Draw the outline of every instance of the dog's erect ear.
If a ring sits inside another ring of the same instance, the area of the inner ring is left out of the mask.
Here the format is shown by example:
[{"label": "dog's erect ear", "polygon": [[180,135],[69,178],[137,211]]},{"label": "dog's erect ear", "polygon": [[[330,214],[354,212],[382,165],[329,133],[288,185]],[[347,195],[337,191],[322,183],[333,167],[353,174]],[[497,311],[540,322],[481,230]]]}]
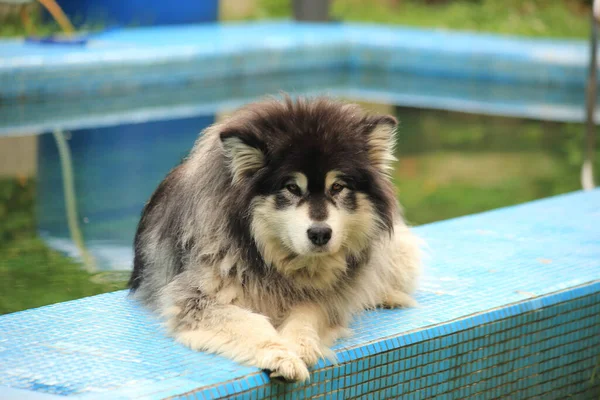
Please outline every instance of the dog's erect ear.
[{"label": "dog's erect ear", "polygon": [[366,123],[368,154],[371,161],[378,169],[385,174],[389,174],[389,171],[393,168],[392,163],[397,160],[394,155],[395,145],[395,133],[398,122],[394,117],[386,115],[377,115],[366,118]]},{"label": "dog's erect ear", "polygon": [[246,177],[249,176],[265,165],[265,156],[261,148],[263,147],[259,140],[251,136],[242,134],[236,131],[225,131],[220,133],[220,137],[233,179],[233,184],[237,184]]}]

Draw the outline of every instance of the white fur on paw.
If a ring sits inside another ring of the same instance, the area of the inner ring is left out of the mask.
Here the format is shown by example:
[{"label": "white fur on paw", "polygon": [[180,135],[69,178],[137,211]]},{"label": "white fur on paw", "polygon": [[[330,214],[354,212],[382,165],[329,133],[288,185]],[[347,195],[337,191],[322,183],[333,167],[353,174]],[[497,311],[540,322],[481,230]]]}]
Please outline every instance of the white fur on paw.
[{"label": "white fur on paw", "polygon": [[405,293],[397,291],[399,292],[388,293],[383,303],[383,307],[394,308],[400,307],[405,308],[416,307],[418,303],[409,295]]},{"label": "white fur on paw", "polygon": [[308,370],[306,366],[303,361],[298,358],[292,359],[282,360],[279,365],[270,375],[271,378],[282,378],[286,381],[291,382],[305,382],[310,379],[310,375]]},{"label": "white fur on paw", "polygon": [[300,382],[309,381],[310,375],[307,366],[297,355],[290,351],[284,349],[279,346],[273,346],[273,348],[265,348],[257,358],[257,363],[260,368],[271,370],[271,378],[282,378],[287,381],[296,381]]},{"label": "white fur on paw", "polygon": [[323,350],[318,342],[313,338],[302,338],[297,340],[295,344],[295,348],[296,352],[303,361],[309,366],[313,366],[320,360],[318,359],[324,358]]}]

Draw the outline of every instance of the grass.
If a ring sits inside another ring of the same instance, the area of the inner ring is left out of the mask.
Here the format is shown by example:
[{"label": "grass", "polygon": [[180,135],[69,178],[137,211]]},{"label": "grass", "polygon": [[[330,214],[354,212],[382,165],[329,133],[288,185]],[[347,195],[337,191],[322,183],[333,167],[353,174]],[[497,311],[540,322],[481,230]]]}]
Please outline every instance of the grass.
[{"label": "grass", "polygon": [[[589,38],[589,16],[591,0],[332,0],[331,15],[335,20],[391,24],[399,24],[409,26],[497,33],[502,34],[542,37]],[[220,17],[224,20],[239,19],[259,20],[291,17],[291,0],[258,0],[255,8],[249,7],[250,11],[241,16],[231,17],[225,14]],[[0,36],[9,37],[26,35],[16,9],[10,9],[4,4],[4,12],[0,12]],[[54,22],[42,19],[39,7],[33,6],[31,15],[39,35],[46,35],[60,31]]]},{"label": "grass", "polygon": [[0,314],[8,313],[49,304],[70,300],[125,288],[125,282],[106,280],[104,274],[87,274],[81,264],[47,247],[37,235],[35,228],[34,203],[35,185],[32,180],[16,179],[0,179],[0,221],[4,222],[0,226]]},{"label": "grass", "polygon": [[[398,24],[410,26],[497,33],[503,34],[544,37],[589,38],[589,17],[591,1],[585,0],[332,0],[331,15],[335,20],[392,24]],[[261,0],[255,12],[250,18],[257,19],[291,17],[291,0]]]},{"label": "grass", "polygon": [[[24,36],[26,31],[19,15],[19,8],[15,6],[3,4],[0,4],[0,37],[7,37]],[[44,21],[41,12],[41,7],[37,4],[27,5],[28,15],[30,16],[32,24],[35,28],[37,36],[46,36],[58,32],[60,30],[57,24],[53,21]]]},{"label": "grass", "polygon": [[[557,173],[558,169],[550,157],[540,152],[513,152],[507,153],[495,152],[474,153],[449,151],[432,154],[401,157],[394,179],[398,197],[405,209],[406,217],[411,224],[418,225],[521,203],[548,196],[548,190],[541,182],[552,180],[552,176]],[[480,171],[488,171],[485,175]]]},{"label": "grass", "polygon": [[[0,3],[0,37],[15,37],[26,36],[27,33],[19,14],[19,9],[15,6]],[[43,37],[62,32],[58,24],[50,18],[44,18],[42,12],[42,7],[36,2],[27,5],[28,14],[31,20],[31,24],[35,29],[35,36]],[[93,22],[80,27],[80,31],[94,32],[102,29],[105,24]],[[74,23],[77,21],[70,21]]]}]

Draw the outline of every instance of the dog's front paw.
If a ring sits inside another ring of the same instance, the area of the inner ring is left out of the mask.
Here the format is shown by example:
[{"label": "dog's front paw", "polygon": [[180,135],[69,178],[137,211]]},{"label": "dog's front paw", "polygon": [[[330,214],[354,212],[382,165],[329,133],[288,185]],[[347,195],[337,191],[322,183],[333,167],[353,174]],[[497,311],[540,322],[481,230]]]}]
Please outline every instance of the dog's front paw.
[{"label": "dog's front paw", "polygon": [[330,356],[330,350],[323,346],[317,333],[311,330],[298,330],[284,329],[281,333],[283,338],[293,351],[305,362],[308,367],[314,366],[320,359],[325,357],[325,355]]},{"label": "dog's front paw", "polygon": [[262,350],[258,356],[257,364],[262,368],[271,372],[269,377],[276,379],[291,382],[304,382],[309,380],[310,376],[307,366],[298,355],[279,344],[270,344]]},{"label": "dog's front paw", "polygon": [[306,364],[309,367],[314,366],[321,359],[329,359],[333,364],[337,363],[337,358],[334,352],[323,343],[316,337],[304,336],[306,337],[296,337],[293,343],[291,344],[292,348]]},{"label": "dog's front paw", "polygon": [[409,295],[400,291],[395,291],[397,292],[392,292],[387,294],[384,299],[382,306],[386,308],[408,308],[415,307],[419,304]]},{"label": "dog's front paw", "polygon": [[300,358],[294,356],[279,361],[274,369],[271,369],[270,378],[278,380],[282,380],[286,382],[305,382],[310,379],[310,375],[306,365]]},{"label": "dog's front paw", "polygon": [[324,357],[323,351],[317,338],[306,337],[304,338],[296,338],[294,345],[294,349],[299,356],[309,367],[315,365],[320,359]]}]

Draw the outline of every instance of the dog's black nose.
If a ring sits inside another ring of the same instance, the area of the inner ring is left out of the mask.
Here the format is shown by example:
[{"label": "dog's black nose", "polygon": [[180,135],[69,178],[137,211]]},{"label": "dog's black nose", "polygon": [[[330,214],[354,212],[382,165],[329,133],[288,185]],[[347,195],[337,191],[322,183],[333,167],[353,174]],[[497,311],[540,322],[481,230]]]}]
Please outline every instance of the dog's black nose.
[{"label": "dog's black nose", "polygon": [[327,226],[315,226],[307,229],[307,234],[311,242],[316,245],[322,246],[328,243],[331,238],[332,234],[332,229]]}]

